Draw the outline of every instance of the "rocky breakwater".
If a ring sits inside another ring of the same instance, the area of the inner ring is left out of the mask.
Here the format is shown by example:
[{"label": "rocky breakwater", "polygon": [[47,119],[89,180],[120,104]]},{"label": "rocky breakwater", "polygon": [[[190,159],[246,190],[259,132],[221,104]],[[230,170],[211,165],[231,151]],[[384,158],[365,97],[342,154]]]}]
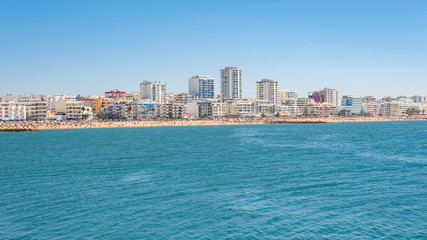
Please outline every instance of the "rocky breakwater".
[{"label": "rocky breakwater", "polygon": [[277,119],[279,120],[274,120],[267,122],[271,124],[286,123],[309,124],[326,123],[328,123],[328,121],[323,119]]},{"label": "rocky breakwater", "polygon": [[39,130],[36,128],[0,128],[0,132],[36,132]]}]

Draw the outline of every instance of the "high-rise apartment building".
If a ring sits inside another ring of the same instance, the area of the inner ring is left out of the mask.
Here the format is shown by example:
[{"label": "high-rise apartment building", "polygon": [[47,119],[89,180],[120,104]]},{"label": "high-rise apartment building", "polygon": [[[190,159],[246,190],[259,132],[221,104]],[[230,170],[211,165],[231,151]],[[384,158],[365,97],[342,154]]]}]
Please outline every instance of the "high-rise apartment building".
[{"label": "high-rise apartment building", "polygon": [[241,99],[242,97],[242,70],[235,67],[230,66],[220,70],[221,80],[221,87],[220,85],[221,93],[221,98],[224,99]]},{"label": "high-rise apartment building", "polygon": [[335,106],[339,106],[341,103],[339,93],[339,91],[335,89],[325,88],[324,87],[323,91],[325,98],[325,103],[327,103]]},{"label": "high-rise apartment building", "polygon": [[259,100],[263,100],[270,101],[276,103],[277,103],[278,99],[278,82],[270,79],[263,79],[263,80],[256,82],[257,92],[257,99]]},{"label": "high-rise apartment building", "polygon": [[158,82],[150,81],[144,81],[144,82],[140,84],[140,91],[141,99],[147,99],[151,100],[155,102],[163,102],[165,101],[166,89],[166,85],[162,83]]},{"label": "high-rise apartment building", "polygon": [[194,75],[189,80],[189,94],[193,94],[197,96],[201,99],[210,99],[214,98],[214,79],[208,76],[200,75]]}]

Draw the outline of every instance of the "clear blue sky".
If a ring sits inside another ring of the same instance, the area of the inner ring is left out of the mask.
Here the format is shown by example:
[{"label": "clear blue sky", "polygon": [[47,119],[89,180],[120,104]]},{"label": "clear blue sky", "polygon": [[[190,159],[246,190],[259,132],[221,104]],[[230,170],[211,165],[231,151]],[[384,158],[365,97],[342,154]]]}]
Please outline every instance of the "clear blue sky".
[{"label": "clear blue sky", "polygon": [[209,75],[215,78],[216,94],[219,93],[219,69],[231,65],[243,69],[243,97],[255,97],[255,82],[263,78],[270,78],[279,81],[279,88],[297,91],[301,96],[306,96],[307,92],[327,87],[340,89],[341,94],[385,96],[383,95],[427,95],[427,0],[356,0],[310,1],[306,0],[280,1],[267,0],[251,1],[247,0],[147,1],[84,1],[0,0],[0,94],[33,92],[41,94],[91,94],[100,95],[107,90],[118,88],[127,91],[138,91],[140,82],[147,80],[167,82],[167,92],[186,92],[188,88],[188,78],[197,74]]}]

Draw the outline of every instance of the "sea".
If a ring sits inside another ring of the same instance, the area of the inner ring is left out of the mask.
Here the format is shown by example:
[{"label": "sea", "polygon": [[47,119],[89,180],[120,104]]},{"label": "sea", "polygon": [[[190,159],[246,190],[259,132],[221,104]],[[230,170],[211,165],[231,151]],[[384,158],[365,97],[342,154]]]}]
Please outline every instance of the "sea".
[{"label": "sea", "polygon": [[122,128],[43,130],[31,133],[0,133],[0,239],[427,239],[427,121],[399,121],[395,122],[356,122],[317,124],[288,124]]}]

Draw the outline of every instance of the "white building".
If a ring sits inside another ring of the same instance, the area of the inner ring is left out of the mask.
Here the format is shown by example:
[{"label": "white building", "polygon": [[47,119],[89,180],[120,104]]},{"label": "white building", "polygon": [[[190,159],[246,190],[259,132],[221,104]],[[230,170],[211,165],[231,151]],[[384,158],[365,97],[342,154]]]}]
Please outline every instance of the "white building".
[{"label": "white building", "polygon": [[260,81],[259,80],[256,84],[257,90],[257,100],[263,100],[270,101],[274,103],[278,103],[278,82],[270,79],[264,79]]},{"label": "white building", "polygon": [[0,120],[7,121],[17,121],[22,120],[22,121],[26,120],[26,107],[24,104],[20,103],[9,102],[7,103],[0,103]]},{"label": "white building", "polygon": [[28,101],[22,102],[26,107],[26,114],[27,120],[34,121],[43,121],[47,120],[47,101],[35,100],[33,101]]},{"label": "white building", "polygon": [[241,99],[242,97],[242,70],[237,68],[237,67],[230,66],[220,70],[221,80],[220,86],[221,92],[221,98],[224,99]]},{"label": "white building", "polygon": [[209,76],[201,75],[194,75],[189,80],[189,94],[191,94],[195,95],[201,99],[210,99],[214,98],[214,79]]},{"label": "white building", "polygon": [[288,99],[293,99],[298,98],[298,94],[295,92],[294,92],[287,90],[281,90],[279,91],[278,92],[278,102],[282,102]]},{"label": "white building", "polygon": [[230,101],[227,106],[229,115],[234,116],[238,116],[242,117],[247,116],[252,116],[256,113],[255,102],[250,99],[240,99],[238,100]]},{"label": "white building", "polygon": [[216,102],[212,102],[212,117],[217,118],[218,118],[226,116],[227,112],[227,106],[225,102],[221,101],[214,101]]},{"label": "white building", "polygon": [[76,98],[77,97],[66,94],[68,95],[53,94],[55,95],[45,95],[44,98],[47,102],[48,109],[52,111],[55,111],[55,106],[56,102],[60,101],[71,100],[76,100]]},{"label": "white building", "polygon": [[8,94],[2,98],[2,101],[5,102],[23,102],[38,101],[42,100],[41,96],[38,95],[34,93],[28,93],[19,95]]},{"label": "white building", "polygon": [[336,106],[340,106],[341,100],[340,102],[339,92],[338,90],[329,88],[324,88],[322,92],[323,92],[324,96],[325,103],[330,104]]},{"label": "white building", "polygon": [[341,102],[341,106],[338,109],[338,111],[343,111],[341,110],[349,111],[350,114],[359,114],[363,113],[363,97],[353,97],[349,95],[344,95]]},{"label": "white building", "polygon": [[150,81],[144,81],[144,82],[140,84],[140,91],[141,99],[147,99],[160,103],[165,102],[166,90],[166,85],[162,83],[158,82]]}]

